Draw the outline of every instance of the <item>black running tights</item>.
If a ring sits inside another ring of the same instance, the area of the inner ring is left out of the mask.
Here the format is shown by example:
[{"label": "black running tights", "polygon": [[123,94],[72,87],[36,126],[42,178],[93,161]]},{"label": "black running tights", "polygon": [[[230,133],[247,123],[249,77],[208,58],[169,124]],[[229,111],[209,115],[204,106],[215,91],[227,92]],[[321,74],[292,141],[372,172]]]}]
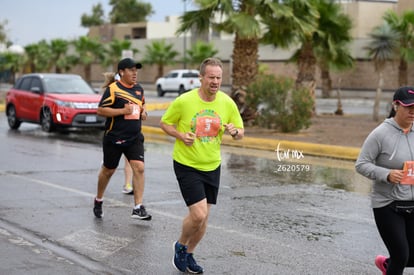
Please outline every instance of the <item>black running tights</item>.
[{"label": "black running tights", "polygon": [[378,231],[389,253],[390,257],[387,262],[387,275],[402,275],[405,267],[414,267],[414,212],[410,214],[404,213],[397,213],[391,205],[387,206],[373,209],[374,216]]}]

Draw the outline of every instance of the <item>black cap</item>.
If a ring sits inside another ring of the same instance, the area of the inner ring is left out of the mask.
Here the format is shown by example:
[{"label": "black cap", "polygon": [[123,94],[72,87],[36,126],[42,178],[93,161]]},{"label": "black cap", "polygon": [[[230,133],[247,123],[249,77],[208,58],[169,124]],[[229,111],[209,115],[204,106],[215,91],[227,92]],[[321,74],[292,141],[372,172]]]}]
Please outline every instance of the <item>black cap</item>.
[{"label": "black cap", "polygon": [[409,106],[414,105],[414,87],[404,86],[406,87],[401,87],[395,91],[393,99],[394,102],[397,102],[403,106]]},{"label": "black cap", "polygon": [[121,70],[123,70],[127,68],[132,68],[136,67],[137,69],[141,69],[143,64],[135,62],[133,59],[129,58],[124,58],[126,59],[122,59],[118,64],[118,71]]}]

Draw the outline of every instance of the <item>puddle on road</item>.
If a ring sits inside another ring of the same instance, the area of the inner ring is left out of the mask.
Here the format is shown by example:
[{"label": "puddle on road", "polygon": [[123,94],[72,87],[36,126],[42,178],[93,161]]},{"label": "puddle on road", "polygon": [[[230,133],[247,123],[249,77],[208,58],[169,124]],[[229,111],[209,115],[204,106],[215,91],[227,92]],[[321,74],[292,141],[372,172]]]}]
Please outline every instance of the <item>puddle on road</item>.
[{"label": "puddle on road", "polygon": [[293,185],[298,184],[321,185],[325,185],[331,188],[363,194],[369,194],[371,187],[371,181],[360,175],[355,170],[353,161],[306,156],[298,160],[285,160],[279,161],[274,152],[256,152],[243,149],[232,149],[227,148],[227,153],[223,158],[223,164],[225,164],[231,173],[237,174],[242,179],[239,184],[253,185],[260,182],[261,185],[284,185],[289,184]]},{"label": "puddle on road", "polygon": [[362,228],[372,222],[368,196],[371,188],[371,182],[355,172],[354,162],[332,159],[311,157],[307,156],[299,160],[293,161],[279,161],[273,152],[252,153],[242,148],[243,153],[235,153],[233,149],[227,149],[223,157],[223,165],[230,177],[225,183],[231,190],[231,202],[227,207],[231,208],[229,216],[237,224],[242,224],[250,232],[266,232],[283,238],[298,239],[314,242],[319,241],[336,242],[339,246],[349,244],[348,233],[353,231],[355,226]]}]

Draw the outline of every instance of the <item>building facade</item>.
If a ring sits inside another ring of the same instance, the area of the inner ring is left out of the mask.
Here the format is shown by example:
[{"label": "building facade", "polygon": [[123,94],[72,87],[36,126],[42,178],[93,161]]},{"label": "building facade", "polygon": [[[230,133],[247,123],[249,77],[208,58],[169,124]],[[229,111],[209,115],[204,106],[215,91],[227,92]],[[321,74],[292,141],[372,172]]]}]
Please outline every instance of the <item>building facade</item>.
[{"label": "building facade", "polygon": [[[207,33],[201,34],[188,33],[177,35],[176,31],[179,25],[178,16],[167,16],[164,22],[142,22],[112,25],[108,24],[90,28],[88,36],[97,38],[104,43],[110,41],[115,38],[120,40],[125,39],[132,41],[132,47],[140,51],[133,57],[138,60],[142,59],[146,46],[154,40],[165,39],[167,43],[173,44],[175,50],[181,53],[180,59],[184,53],[198,38],[211,43],[218,51],[217,57],[221,59],[225,65],[224,69],[223,84],[231,85],[231,60],[233,45],[233,36],[225,33],[217,33],[211,30]],[[414,0],[383,0],[379,1],[347,0],[340,0],[344,13],[350,17],[353,23],[352,34],[354,40],[351,46],[351,53],[355,60],[355,67],[348,71],[337,73],[332,73],[333,86],[337,87],[339,82],[343,89],[377,89],[378,76],[370,59],[367,52],[364,48],[369,42],[369,33],[377,26],[381,24],[383,14],[388,10],[393,10],[400,14],[405,11],[414,8]],[[296,65],[285,62],[292,56],[293,50],[287,50],[261,45],[259,49],[259,64],[265,64],[269,71],[277,75],[282,75],[295,78],[297,73]],[[391,63],[386,66],[384,75],[385,79],[384,89],[394,90],[398,84],[398,64]],[[152,66],[145,66],[139,75],[140,81],[144,83],[154,83],[156,76],[156,68]],[[414,83],[414,75],[413,64],[409,64],[409,82]],[[173,69],[183,68],[185,64],[177,63],[173,66],[166,66],[165,71]],[[100,79],[102,72],[97,68],[92,79]],[[318,84],[321,82],[317,77]]]}]

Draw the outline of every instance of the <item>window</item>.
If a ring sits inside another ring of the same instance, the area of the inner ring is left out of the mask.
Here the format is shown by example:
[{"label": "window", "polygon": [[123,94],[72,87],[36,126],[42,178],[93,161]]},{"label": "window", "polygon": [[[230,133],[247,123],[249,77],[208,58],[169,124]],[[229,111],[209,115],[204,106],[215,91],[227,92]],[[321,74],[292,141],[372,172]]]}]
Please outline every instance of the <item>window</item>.
[{"label": "window", "polygon": [[199,75],[196,73],[188,72],[190,73],[183,73],[183,78],[197,78]]},{"label": "window", "polygon": [[18,89],[28,91],[30,91],[31,86],[31,82],[32,78],[28,77],[27,77],[23,79],[22,80],[19,84],[20,84],[18,88]]},{"label": "window", "polygon": [[40,79],[36,78],[33,78],[32,80],[30,89],[33,90],[31,89],[36,88],[36,91],[43,91],[42,86]]}]

